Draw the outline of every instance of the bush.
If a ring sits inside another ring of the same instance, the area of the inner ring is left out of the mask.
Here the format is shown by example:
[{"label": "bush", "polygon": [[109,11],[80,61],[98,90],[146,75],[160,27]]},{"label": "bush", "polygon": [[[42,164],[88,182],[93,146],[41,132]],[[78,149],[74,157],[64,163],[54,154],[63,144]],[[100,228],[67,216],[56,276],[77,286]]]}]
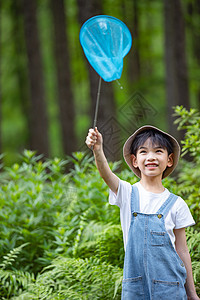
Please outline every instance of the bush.
[{"label": "bush", "polygon": [[[32,300],[37,299],[83,299],[120,299],[124,250],[119,214],[119,207],[108,205],[108,188],[100,176],[94,163],[94,159],[83,153],[74,153],[72,157],[65,160],[57,159],[43,161],[41,156],[36,156],[34,152],[24,151],[21,164],[15,164],[9,168],[3,167],[0,177],[0,274],[0,299]],[[185,162],[182,157],[180,171],[176,179],[166,178],[163,183],[171,191],[182,196],[188,204],[197,223],[195,227],[187,229],[187,241],[191,256],[195,282],[198,292],[200,291],[200,268],[199,197],[200,176],[199,160],[200,116],[194,109],[189,112],[182,108],[177,106],[176,111],[178,118],[179,127],[187,130],[186,138],[183,142],[183,152],[188,151],[192,156],[192,162]],[[119,173],[119,177],[132,183],[138,180],[127,168]],[[117,169],[120,163],[109,163],[113,171]],[[65,174],[65,170],[71,164],[73,168],[69,173]]]},{"label": "bush", "polygon": [[[74,153],[73,157],[65,161],[58,159],[50,160],[42,162],[41,157],[30,151],[25,151],[23,156],[21,165],[15,164],[10,168],[5,168],[1,174],[0,202],[1,210],[1,222],[0,226],[1,244],[1,257],[5,256],[1,261],[1,278],[0,299],[49,299],[65,299],[64,295],[68,294],[68,299],[86,299],[86,294],[91,295],[98,288],[100,297],[107,299],[114,297],[118,300],[120,293],[120,286],[124,253],[121,229],[119,223],[119,212],[117,208],[112,209],[107,203],[108,193],[107,187],[99,175],[92,159],[82,153]],[[86,275],[89,279],[81,286],[79,275],[91,269],[91,274]],[[66,175],[65,168],[71,161],[75,165],[72,171]],[[65,268],[60,278],[56,274],[61,268]],[[52,283],[52,276],[57,276],[54,283]],[[69,284],[63,285],[63,280]],[[116,164],[111,167],[115,168]]]},{"label": "bush", "polygon": [[192,161],[189,162],[182,160],[181,169],[178,180],[178,191],[180,195],[184,198],[189,206],[193,216],[196,222],[196,227],[199,231],[200,227],[200,173],[200,115],[198,111],[194,109],[190,109],[188,112],[184,107],[180,106],[175,108],[175,115],[178,117],[176,121],[179,130],[184,130],[186,131],[184,140],[182,142],[183,147],[182,152],[182,158],[187,152],[191,157]]},{"label": "bush", "polygon": [[88,259],[79,259],[58,257],[60,258],[54,260],[50,266],[45,268],[43,272],[37,276],[35,283],[29,284],[26,291],[19,296],[12,298],[17,300],[24,299],[64,299],[79,300],[112,299],[115,295],[115,299],[121,299],[121,292],[118,288],[122,275],[122,270],[99,260],[99,259],[92,257]]},{"label": "bush", "polygon": [[70,199],[68,198],[69,192],[68,184],[69,180],[69,176],[62,174],[62,170],[66,162],[56,159],[42,163],[41,157],[34,156],[34,152],[24,151],[23,162],[21,165],[15,164],[10,168],[6,168],[6,172],[2,173],[1,177],[0,198],[0,220],[0,256],[21,245],[26,243],[27,246],[23,249],[20,257],[13,267],[26,271],[37,273],[46,265],[48,265],[60,250],[59,245],[54,237],[58,237],[64,221],[61,217],[64,210],[66,213]]}]

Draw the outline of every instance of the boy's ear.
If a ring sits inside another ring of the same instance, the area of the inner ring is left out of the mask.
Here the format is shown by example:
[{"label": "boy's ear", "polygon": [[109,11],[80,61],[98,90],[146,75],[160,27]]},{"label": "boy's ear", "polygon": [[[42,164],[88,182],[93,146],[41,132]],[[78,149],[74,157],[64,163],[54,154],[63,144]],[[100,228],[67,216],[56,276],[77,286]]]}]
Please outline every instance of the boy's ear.
[{"label": "boy's ear", "polygon": [[168,157],[168,162],[167,167],[172,167],[174,162],[174,155],[172,152]]},{"label": "boy's ear", "polygon": [[137,168],[138,167],[137,160],[136,156],[133,154],[131,154],[131,159],[133,167]]}]

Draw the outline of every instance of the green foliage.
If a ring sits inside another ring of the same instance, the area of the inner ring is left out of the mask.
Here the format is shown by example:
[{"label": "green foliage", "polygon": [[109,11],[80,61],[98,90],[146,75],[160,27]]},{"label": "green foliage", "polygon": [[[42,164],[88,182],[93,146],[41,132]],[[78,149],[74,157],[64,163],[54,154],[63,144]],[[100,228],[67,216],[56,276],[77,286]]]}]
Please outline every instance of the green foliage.
[{"label": "green foliage", "polygon": [[[34,275],[28,272],[19,271],[15,269],[13,269],[13,263],[16,259],[20,252],[21,252],[22,248],[26,246],[26,244],[24,244],[19,247],[14,249],[10,251],[7,255],[3,256],[3,260],[1,264],[0,265],[0,291],[1,299],[9,299],[13,294],[17,294],[22,292],[27,286],[29,283],[34,281]],[[10,266],[12,270],[9,269]]]},{"label": "green foliage", "polygon": [[193,156],[196,162],[200,160],[200,115],[197,109],[193,109],[187,110],[182,106],[177,106],[175,109],[175,114],[178,118],[176,119],[175,123],[178,124],[178,129],[181,130],[186,130],[185,137],[183,141],[182,140],[183,148],[183,156],[187,153],[189,152],[191,156]]},{"label": "green foliage", "polygon": [[175,115],[179,118],[175,119],[179,130],[185,130],[185,137],[182,143],[183,146],[182,153],[183,158],[186,153],[192,157],[192,161],[186,161],[182,160],[181,165],[179,177],[176,186],[179,195],[181,195],[186,201],[196,222],[195,228],[188,228],[186,234],[187,232],[187,241],[189,250],[191,255],[193,271],[194,278],[196,285],[198,293],[200,294],[200,229],[200,162],[200,116],[199,112],[195,109],[186,110],[184,107],[180,106],[175,108]]},{"label": "green foliage", "polygon": [[[57,158],[45,161],[33,152],[26,150],[23,155],[21,163],[8,168],[4,167],[0,176],[0,244],[0,299],[30,300],[41,299],[83,299],[120,299],[124,250],[119,214],[119,207],[108,205],[108,188],[100,176],[94,163],[94,159],[80,152],[75,153],[65,161]],[[197,223],[194,228],[188,228],[186,232],[188,245],[191,256],[195,283],[198,292],[200,292],[200,269],[199,196],[200,177],[198,161],[199,151],[195,144],[199,141],[191,136],[193,131],[192,120],[193,116],[198,124],[198,114],[190,115],[186,124],[183,120],[189,112],[181,108],[177,108],[176,113],[180,115],[179,122],[187,129],[186,140],[191,138],[192,154],[193,161],[187,162],[182,159],[180,171],[176,179],[166,178],[163,183],[171,191],[182,196],[188,204]],[[129,169],[124,169],[117,176],[133,184],[138,180]],[[114,171],[119,168],[119,163],[110,163],[110,167]],[[64,170],[70,166],[71,170],[66,174]],[[198,137],[199,126],[195,131]],[[186,147],[190,153],[190,147]]]},{"label": "green foliage", "polygon": [[187,236],[187,243],[190,254],[191,255],[192,265],[194,280],[195,281],[198,294],[200,294],[200,232],[196,230],[193,228],[187,228],[186,234]]},{"label": "green foliage", "polygon": [[[121,229],[119,223],[119,210],[108,205],[108,192],[107,187],[99,175],[93,159],[81,153],[74,153],[73,157],[65,161],[58,159],[43,161],[41,156],[36,156],[34,152],[26,150],[23,155],[21,164],[15,164],[11,167],[3,169],[0,179],[1,185],[0,189],[1,225],[0,223],[1,246],[0,250],[2,259],[1,263],[2,293],[0,289],[0,297],[7,299],[44,299],[65,299],[64,295],[68,295],[69,299],[86,299],[87,292],[92,297],[94,290],[98,291],[101,298],[110,299],[115,295],[117,300],[120,296],[122,270],[124,253]],[[65,171],[67,164],[72,165],[73,169],[66,175]],[[119,164],[111,164],[112,169],[116,168]],[[80,276],[89,278],[80,280]],[[52,276],[56,282],[52,284]]]},{"label": "green foliage", "polygon": [[98,299],[112,299],[115,293],[115,299],[120,299],[120,289],[118,289],[118,282],[122,275],[122,270],[99,260],[99,259],[92,257],[88,259],[84,259],[64,258],[60,257],[52,262],[50,266],[44,269],[43,273],[38,275],[34,284],[30,284],[24,294],[24,298],[23,297],[23,293],[18,297],[12,298],[14,299],[33,299],[67,299],[71,299],[75,300]]},{"label": "green foliage", "polygon": [[13,263],[17,257],[18,253],[19,254],[23,247],[24,247],[29,243],[19,246],[21,247],[15,248],[8,253],[7,255],[3,256],[3,260],[1,264],[0,265],[1,269],[4,270],[9,266],[12,266]]},{"label": "green foliage", "polygon": [[197,224],[196,228],[200,229],[200,175],[200,115],[198,111],[194,109],[187,111],[184,107],[180,106],[175,108],[175,115],[178,117],[176,121],[179,130],[184,130],[186,131],[184,140],[182,141],[183,147],[182,152],[183,150],[182,157],[187,153],[191,155],[192,161],[190,162],[186,161],[182,161],[181,166],[181,171],[179,175],[178,182],[178,191],[181,196],[186,200]]},{"label": "green foliage", "polygon": [[52,257],[52,251],[57,252],[59,247],[55,242],[55,236],[60,234],[57,231],[57,225],[60,221],[60,216],[67,208],[69,201],[69,187],[67,184],[69,176],[62,174],[62,170],[67,163],[57,158],[50,161],[42,162],[40,157],[34,156],[34,152],[24,151],[23,161],[21,165],[15,164],[11,168],[6,168],[6,172],[1,175],[0,200],[0,245],[0,256],[24,243],[28,243],[26,247],[22,250],[22,257],[18,263],[21,269],[30,271],[36,273],[41,270],[43,266],[48,265]]},{"label": "green foliage", "polygon": [[[163,1],[139,1],[135,3],[131,1],[119,1],[107,0],[102,2],[103,13],[112,15],[124,21],[132,32],[133,44],[131,51],[124,61],[124,66],[120,82],[125,89],[120,90],[115,82],[114,88],[116,111],[126,102],[135,90],[141,91],[146,99],[159,113],[159,119],[150,113],[145,113],[145,122],[149,118],[149,123],[166,126],[165,76],[164,51],[163,42],[164,38],[163,21]],[[24,27],[22,13],[20,9],[20,1],[1,1],[1,32],[0,36],[1,52],[1,75],[0,80],[2,100],[2,118],[1,122],[2,144],[6,162],[10,164],[17,160],[17,153],[27,146],[30,134],[27,110],[30,104],[28,89],[28,75],[27,56],[24,38]],[[51,7],[48,0],[38,0],[37,5],[37,19],[44,77],[44,84],[49,124],[49,131],[50,153],[54,156],[63,154],[57,90],[56,83],[57,78],[56,71],[56,62],[53,53],[53,27]],[[91,121],[89,114],[91,102],[90,91],[87,68],[87,62],[79,42],[79,33],[81,25],[78,21],[79,9],[76,1],[68,0],[65,4],[67,23],[66,29],[67,33],[70,62],[71,80],[76,116],[76,133],[77,141],[84,140],[86,131]],[[183,1],[184,14],[187,36],[187,50],[190,91],[190,95],[194,106],[198,106],[199,78],[200,70],[195,48],[198,44],[199,22],[198,9],[193,8],[191,13],[191,5],[193,1]],[[139,70],[132,71],[132,62],[139,57]],[[122,118],[123,124],[127,121],[119,113],[117,117]],[[138,14],[141,22],[136,22]],[[132,83],[134,79],[134,87]]]}]

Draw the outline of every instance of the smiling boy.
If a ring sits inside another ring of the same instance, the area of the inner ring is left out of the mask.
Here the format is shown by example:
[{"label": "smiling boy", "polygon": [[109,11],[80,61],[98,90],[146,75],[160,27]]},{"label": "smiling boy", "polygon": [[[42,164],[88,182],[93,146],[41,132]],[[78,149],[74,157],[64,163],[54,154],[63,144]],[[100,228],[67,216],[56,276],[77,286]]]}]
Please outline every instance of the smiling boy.
[{"label": "smiling boy", "polygon": [[180,147],[175,138],[153,126],[143,126],[130,136],[124,145],[123,152],[125,160],[128,165],[131,169],[141,180],[133,185],[118,178],[110,169],[103,151],[103,139],[97,128],[89,130],[86,142],[89,148],[93,147],[93,151],[97,167],[101,176],[109,187],[110,191],[109,201],[111,205],[116,205],[120,207],[120,216],[124,242],[125,254],[122,290],[122,299],[126,300],[155,299],[161,299],[165,300],[172,299],[185,300],[183,299],[199,300],[195,290],[193,279],[190,255],[187,246],[185,232],[185,228],[195,224],[188,207],[183,199],[169,192],[162,184],[162,179],[166,177],[173,172],[178,162],[180,154]]}]

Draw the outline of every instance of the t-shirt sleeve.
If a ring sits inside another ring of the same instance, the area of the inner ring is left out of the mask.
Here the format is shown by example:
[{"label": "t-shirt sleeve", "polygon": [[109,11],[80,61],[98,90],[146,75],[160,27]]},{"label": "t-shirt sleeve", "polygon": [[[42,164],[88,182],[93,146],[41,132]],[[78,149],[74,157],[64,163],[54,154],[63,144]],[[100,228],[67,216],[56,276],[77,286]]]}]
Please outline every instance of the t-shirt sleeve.
[{"label": "t-shirt sleeve", "polygon": [[176,222],[175,229],[185,228],[191,226],[195,224],[195,222],[192,216],[188,206],[184,200],[180,197],[178,199],[176,214]]},{"label": "t-shirt sleeve", "polygon": [[112,190],[109,190],[109,204],[113,205],[117,205],[120,208],[122,208],[125,202],[130,198],[131,188],[131,184],[127,182],[120,179],[119,181],[119,185],[118,190],[116,195]]}]

